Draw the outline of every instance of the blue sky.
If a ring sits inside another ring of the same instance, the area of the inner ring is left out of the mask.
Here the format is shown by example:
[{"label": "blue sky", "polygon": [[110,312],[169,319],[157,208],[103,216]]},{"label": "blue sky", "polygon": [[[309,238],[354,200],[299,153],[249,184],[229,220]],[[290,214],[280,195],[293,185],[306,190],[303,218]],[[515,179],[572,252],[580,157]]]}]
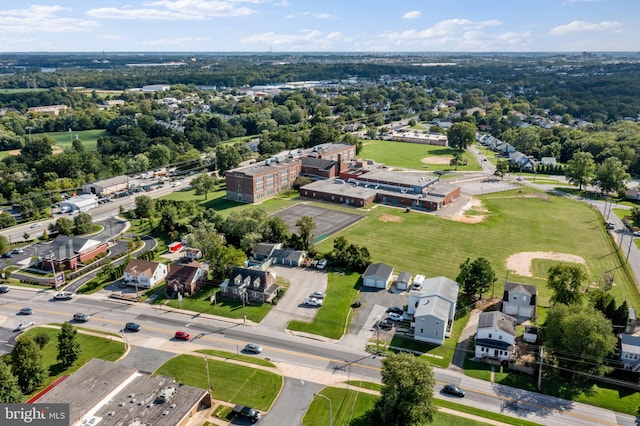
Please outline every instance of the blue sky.
[{"label": "blue sky", "polygon": [[209,52],[240,51],[260,52],[331,51],[526,52],[557,51],[640,51],[640,0],[349,0],[48,0],[32,1],[0,0],[0,52],[48,51],[52,52],[113,51],[205,51]]}]

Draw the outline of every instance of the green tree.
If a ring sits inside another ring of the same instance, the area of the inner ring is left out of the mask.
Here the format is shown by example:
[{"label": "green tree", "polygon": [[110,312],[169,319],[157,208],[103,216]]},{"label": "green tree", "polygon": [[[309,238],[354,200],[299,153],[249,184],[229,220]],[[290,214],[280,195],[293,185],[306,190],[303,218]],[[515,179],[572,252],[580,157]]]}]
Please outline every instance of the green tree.
[{"label": "green tree", "polygon": [[590,305],[575,304],[570,306],[563,304],[556,304],[547,310],[547,316],[540,332],[549,356],[547,361],[569,370],[601,375],[613,370],[605,364],[605,359],[615,351],[617,340],[613,334],[611,321],[605,318],[603,314]]},{"label": "green tree", "polygon": [[60,333],[58,336],[58,342],[57,347],[58,351],[57,360],[61,362],[65,367],[69,367],[77,360],[81,353],[81,348],[79,343],[76,339],[77,331],[69,322],[63,322]]},{"label": "green tree", "polygon": [[41,349],[43,349],[45,345],[49,342],[50,338],[48,334],[46,333],[39,333],[34,336],[34,341],[38,346]]},{"label": "green tree", "polygon": [[496,164],[496,169],[494,173],[495,175],[500,177],[502,178],[505,176],[509,169],[509,164],[507,160],[498,160]]},{"label": "green tree", "polygon": [[454,149],[460,151],[464,151],[468,146],[474,142],[476,135],[476,129],[474,124],[469,122],[459,122],[452,125],[447,132],[448,142],[449,146]]},{"label": "green tree", "polygon": [[597,167],[595,180],[603,193],[608,194],[608,193],[624,191],[626,187],[624,183],[630,179],[630,175],[626,172],[626,168],[620,160],[613,157],[609,157],[599,166]]},{"label": "green tree", "polygon": [[79,235],[85,234],[90,230],[93,223],[92,221],[93,219],[90,214],[85,212],[81,212],[75,216],[73,220],[74,226],[74,234]]},{"label": "green tree", "polygon": [[203,173],[198,176],[191,181],[191,185],[195,190],[195,195],[204,195],[204,199],[207,200],[208,197],[208,193],[214,190],[217,182],[216,177],[212,176],[207,173]]},{"label": "green tree", "polygon": [[357,136],[350,133],[346,133],[342,138],[342,143],[346,144],[353,145],[356,147],[356,155],[360,154],[361,151],[363,146],[362,140],[360,140]]},{"label": "green tree", "polygon": [[11,227],[15,225],[16,224],[16,220],[15,219],[12,215],[5,211],[0,211],[0,229]]},{"label": "green tree", "polygon": [[155,200],[147,195],[143,195],[135,197],[135,208],[134,210],[137,217],[142,218],[149,218],[154,216],[155,212]]},{"label": "green tree", "polygon": [[0,403],[21,403],[23,399],[23,395],[18,384],[16,376],[12,373],[10,368],[4,361],[0,359]]},{"label": "green tree", "polygon": [[592,153],[586,152],[576,152],[573,156],[571,160],[569,160],[565,169],[565,175],[568,181],[579,186],[579,190],[582,190],[582,186],[589,184],[594,177],[596,168]]},{"label": "green tree", "polygon": [[8,240],[4,235],[0,235],[0,254],[3,254],[9,252],[11,248],[10,244]]},{"label": "green tree", "polygon": [[153,146],[147,151],[147,156],[149,160],[149,164],[151,168],[161,167],[169,163],[171,159],[171,152],[170,148],[165,145],[158,144]]},{"label": "green tree", "polygon": [[312,217],[308,216],[302,216],[296,223],[296,225],[299,229],[299,250],[311,250],[313,247],[313,230],[317,227]]},{"label": "green tree", "polygon": [[241,162],[241,158],[235,146],[228,144],[224,145],[221,145],[216,148],[216,163],[219,174],[223,176],[226,171],[232,169],[236,168]]},{"label": "green tree", "polygon": [[70,236],[73,235],[74,227],[74,223],[71,219],[64,217],[60,217],[62,218],[57,219],[54,226],[54,231],[58,233],[58,234]]},{"label": "green tree", "polygon": [[461,151],[454,151],[454,152],[451,159],[449,163],[450,165],[455,167],[455,170],[458,170],[458,165],[462,163],[462,155]]},{"label": "green tree", "polygon": [[274,216],[267,219],[267,225],[266,229],[263,234],[264,241],[271,242],[277,242],[286,243],[290,236],[290,231],[288,226],[282,218],[278,216]]},{"label": "green tree", "polygon": [[423,425],[432,422],[437,411],[437,408],[434,403],[433,389],[435,381],[431,365],[426,359],[402,352],[392,354],[383,359],[381,375],[383,385],[380,396],[370,414],[370,424],[393,426],[408,426]]},{"label": "green tree", "polygon": [[30,336],[21,336],[17,341],[11,353],[12,367],[12,373],[16,376],[18,384],[23,393],[28,394],[32,392],[40,386],[41,386],[46,376],[46,370],[43,364],[42,353],[38,346]]},{"label": "green tree", "polygon": [[583,281],[587,278],[585,273],[582,268],[576,265],[567,265],[560,264],[549,267],[547,281],[547,288],[551,289],[554,293],[550,299],[552,303],[556,303],[569,305],[576,304],[581,298],[581,286]]},{"label": "green tree", "polygon": [[483,293],[489,290],[497,279],[495,273],[488,260],[482,257],[480,257],[472,261],[468,257],[460,266],[460,272],[456,279],[456,280],[460,285],[463,293],[472,298],[478,295],[481,299]]}]

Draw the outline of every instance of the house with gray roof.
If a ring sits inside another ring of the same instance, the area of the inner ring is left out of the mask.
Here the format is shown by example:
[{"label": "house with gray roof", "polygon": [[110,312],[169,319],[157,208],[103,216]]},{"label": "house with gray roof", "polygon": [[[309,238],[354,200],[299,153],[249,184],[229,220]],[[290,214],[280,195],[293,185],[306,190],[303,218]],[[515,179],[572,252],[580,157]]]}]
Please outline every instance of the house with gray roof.
[{"label": "house with gray roof", "polygon": [[640,371],[640,336],[625,334],[619,334],[620,350],[620,358],[625,370]]},{"label": "house with gray roof", "polygon": [[520,319],[535,319],[536,310],[537,290],[535,286],[515,283],[511,282],[505,282],[502,306],[502,312]]},{"label": "house with gray roof", "polygon": [[306,258],[306,252],[304,251],[296,250],[288,248],[282,249],[275,249],[272,254],[273,264],[281,264],[287,266],[297,267],[302,265]]},{"label": "house with gray roof", "polygon": [[423,280],[421,291],[410,291],[407,311],[412,317],[411,327],[414,331],[414,339],[417,340],[440,345],[444,343],[444,338],[450,336],[455,317],[459,288],[458,283],[445,277],[441,276]]},{"label": "house with gray roof", "polygon": [[239,267],[235,267],[232,271],[229,279],[224,281],[220,286],[222,295],[227,297],[242,300],[243,296],[246,302],[270,303],[278,293],[279,287],[276,283],[276,278],[274,274],[268,271],[258,269]]},{"label": "house with gray roof", "polygon": [[477,333],[475,339],[475,358],[481,360],[490,360],[505,361],[512,360],[516,354],[516,344],[515,344],[517,320],[514,318],[499,311],[481,312],[478,319]]},{"label": "house with gray roof", "polygon": [[378,288],[386,289],[392,280],[393,268],[392,266],[382,263],[377,263],[369,265],[362,276],[363,280],[363,286],[367,287]]}]

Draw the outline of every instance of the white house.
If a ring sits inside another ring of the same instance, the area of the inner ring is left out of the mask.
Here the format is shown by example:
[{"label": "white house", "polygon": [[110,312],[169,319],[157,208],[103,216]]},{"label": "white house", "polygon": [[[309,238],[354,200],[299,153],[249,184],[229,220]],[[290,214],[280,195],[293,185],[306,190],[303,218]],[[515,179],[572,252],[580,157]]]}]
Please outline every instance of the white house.
[{"label": "white house", "polygon": [[515,352],[516,322],[515,318],[498,311],[483,312],[479,315],[478,322],[477,331],[475,339],[475,357],[482,360],[487,359],[492,359],[502,361],[506,361],[514,358]]},{"label": "white house", "polygon": [[137,259],[131,259],[124,270],[124,281],[131,285],[135,285],[141,288],[150,288],[154,286],[162,280],[165,279],[168,273],[168,269],[166,264]]},{"label": "white house", "polygon": [[459,284],[443,276],[422,280],[422,289],[418,291],[413,291],[409,293],[408,313],[414,316],[411,325],[414,329],[414,339],[440,345],[444,342],[444,338],[450,336],[452,326],[454,321],[459,290]]},{"label": "white house", "polygon": [[387,288],[392,279],[393,267],[383,263],[376,263],[368,266],[363,275],[363,285],[367,287],[380,288]]},{"label": "white house", "polygon": [[528,319],[532,319],[535,317],[537,293],[536,287],[531,285],[527,285],[509,282],[505,282],[502,306],[502,312],[515,317],[520,317]]},{"label": "white house", "polygon": [[624,370],[629,370],[636,371],[640,370],[640,336],[625,334],[619,334],[620,342],[620,359],[624,366]]}]

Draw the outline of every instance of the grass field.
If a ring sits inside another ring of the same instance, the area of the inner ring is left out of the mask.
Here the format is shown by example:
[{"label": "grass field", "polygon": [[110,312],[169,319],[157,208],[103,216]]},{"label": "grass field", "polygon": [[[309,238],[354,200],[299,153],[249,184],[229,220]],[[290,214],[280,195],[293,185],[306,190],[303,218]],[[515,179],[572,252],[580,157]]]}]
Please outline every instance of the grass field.
[{"label": "grass field", "polygon": [[79,359],[70,367],[65,369],[57,360],[58,351],[57,348],[57,336],[61,333],[58,328],[36,327],[27,331],[22,335],[28,335],[32,337],[39,334],[45,334],[49,336],[49,342],[42,348],[43,358],[43,363],[48,370],[48,374],[42,387],[43,388],[49,385],[57,378],[65,374],[71,374],[77,370],[90,360],[94,358],[102,359],[114,362],[121,357],[124,352],[123,345],[121,341],[79,333],[76,338],[80,345],[81,349],[81,353]]},{"label": "grass field", "polygon": [[[238,404],[250,406],[262,411],[268,410],[275,400],[283,385],[283,378],[271,372],[230,363],[209,359],[207,363],[212,390],[212,398]],[[203,389],[209,388],[206,363],[203,357],[188,355],[179,355],[170,360],[158,369],[154,374],[166,376],[175,378],[178,382]]]},{"label": "grass field", "polygon": [[[411,169],[433,171],[437,170],[448,171],[454,170],[456,168],[449,165],[448,160],[452,157],[453,150],[447,147],[391,141],[373,140],[363,140],[363,149],[359,154],[359,158],[372,159],[379,163],[383,163],[388,166],[395,167],[402,169]],[[473,155],[469,152],[465,152],[463,158],[469,162],[466,166],[461,165],[457,167],[459,171],[478,171],[482,169]],[[446,161],[442,164],[425,164],[421,160],[428,157],[443,157]]]},{"label": "grass field", "polygon": [[102,136],[106,136],[106,131],[102,129],[96,129],[92,130],[79,131],[65,132],[53,132],[45,133],[46,136],[50,137],[56,141],[56,146],[60,147],[63,150],[71,148],[72,142],[72,137],[74,140],[77,136],[81,141],[85,150],[90,151],[96,150],[97,146],[97,139]]},{"label": "grass field", "polygon": [[335,273],[329,274],[327,291],[323,306],[319,308],[312,322],[306,322],[295,320],[290,321],[287,329],[310,333],[323,336],[334,339],[338,339],[343,336],[345,329],[349,322],[350,306],[358,297],[360,274],[354,273],[349,274]]},{"label": "grass field", "polygon": [[[380,205],[366,213],[368,217],[338,234],[344,236],[349,242],[367,246],[374,262],[386,262],[397,270],[404,270],[429,276],[444,276],[455,278],[459,272],[459,265],[467,258],[485,257],[489,260],[498,278],[495,288],[490,290],[489,295],[501,295],[503,278],[507,276],[506,259],[512,254],[525,251],[552,251],[577,255],[585,259],[590,288],[603,287],[605,281],[604,274],[608,271],[612,272],[616,284],[611,291],[619,302],[626,299],[633,307],[640,308],[640,300],[636,288],[620,270],[620,260],[614,252],[613,243],[602,225],[599,214],[586,204],[563,197],[553,196],[527,189],[486,195],[479,197],[489,212],[486,221],[475,224],[463,223],[423,213],[402,214],[398,209]],[[547,305],[551,292],[545,288],[545,276],[523,277],[511,273],[508,280],[536,285],[539,292],[538,304]],[[332,250],[333,239],[328,239],[318,245],[320,251]],[[394,215],[399,217],[397,222],[385,220],[382,215]]]}]

